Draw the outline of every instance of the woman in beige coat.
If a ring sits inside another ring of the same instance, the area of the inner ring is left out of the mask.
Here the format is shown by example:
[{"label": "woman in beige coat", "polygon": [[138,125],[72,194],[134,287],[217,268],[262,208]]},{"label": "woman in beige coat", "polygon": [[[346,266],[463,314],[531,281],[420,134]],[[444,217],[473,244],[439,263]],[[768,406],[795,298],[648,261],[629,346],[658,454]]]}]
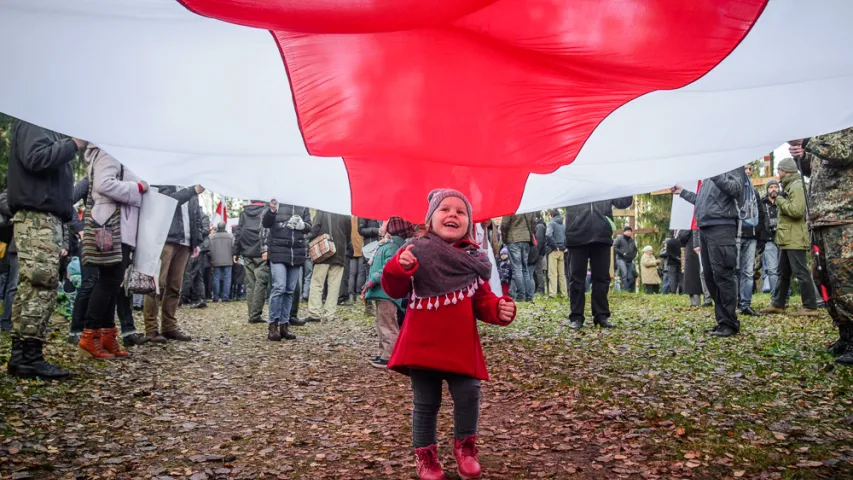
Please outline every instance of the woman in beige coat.
[{"label": "woman in beige coat", "polygon": [[658,272],[658,265],[660,264],[660,260],[655,258],[652,247],[649,246],[644,247],[641,262],[641,278],[647,294],[658,293],[662,282]]}]

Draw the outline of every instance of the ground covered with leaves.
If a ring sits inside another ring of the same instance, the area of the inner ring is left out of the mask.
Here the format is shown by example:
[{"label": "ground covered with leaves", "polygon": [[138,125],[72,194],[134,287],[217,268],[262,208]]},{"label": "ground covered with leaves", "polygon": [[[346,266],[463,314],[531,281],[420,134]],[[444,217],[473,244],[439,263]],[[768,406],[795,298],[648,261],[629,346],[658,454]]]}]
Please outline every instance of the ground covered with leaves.
[{"label": "ground covered with leaves", "polygon": [[[853,370],[835,366],[823,347],[834,336],[829,318],[798,319],[775,316],[743,319],[742,335],[727,339],[708,338],[701,330],[712,324],[713,309],[689,308],[686,297],[614,294],[611,303],[617,330],[603,331],[587,327],[577,333],[568,329],[567,302],[541,300],[522,306],[518,321],[506,328],[482,325],[481,332],[492,379],[483,385],[480,454],[486,478],[853,478]],[[297,328],[298,341],[276,343],[265,341],[266,326],[246,324],[245,303],[216,304],[205,310],[180,310],[180,321],[196,341],[137,347],[128,360],[96,363],[78,361],[75,350],[55,333],[47,352],[74,372],[74,379],[60,383],[14,380],[0,373],[0,478],[154,478],[158,479],[277,478],[415,478],[410,444],[411,394],[406,376],[370,367],[367,360],[378,348],[372,321],[359,307],[343,308],[337,321]],[[450,478],[456,478],[450,443],[452,439],[451,402],[447,393],[439,422],[440,455]],[[0,351],[7,358],[9,339],[3,336]],[[756,309],[769,303],[765,295],[755,299]]]}]

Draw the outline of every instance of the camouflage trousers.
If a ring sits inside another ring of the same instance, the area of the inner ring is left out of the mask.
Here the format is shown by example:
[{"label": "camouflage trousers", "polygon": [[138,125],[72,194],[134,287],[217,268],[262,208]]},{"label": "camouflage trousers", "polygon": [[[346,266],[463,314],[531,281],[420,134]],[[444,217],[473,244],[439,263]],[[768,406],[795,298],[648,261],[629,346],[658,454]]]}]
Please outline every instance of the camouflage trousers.
[{"label": "camouflage trousers", "polygon": [[21,338],[38,339],[44,341],[46,328],[56,306],[60,259],[62,244],[62,230],[61,221],[54,215],[32,211],[18,211],[13,218],[14,235],[18,251],[19,271],[19,279],[18,290],[12,312],[13,333]]},{"label": "camouflage trousers", "polygon": [[853,326],[853,224],[846,225],[814,228],[814,234],[821,251],[820,262],[823,268],[822,279],[815,268],[815,280],[821,280],[820,284],[826,286],[829,296],[828,309],[835,326]]}]

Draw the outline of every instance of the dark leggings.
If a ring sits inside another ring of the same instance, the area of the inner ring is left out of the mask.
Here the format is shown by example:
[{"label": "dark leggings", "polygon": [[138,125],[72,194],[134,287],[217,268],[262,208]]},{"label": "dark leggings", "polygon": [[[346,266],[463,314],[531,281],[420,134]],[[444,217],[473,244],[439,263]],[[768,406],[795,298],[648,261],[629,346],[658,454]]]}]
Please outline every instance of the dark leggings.
[{"label": "dark leggings", "polygon": [[130,249],[127,245],[122,244],[122,261],[116,264],[107,266],[98,266],[99,276],[89,300],[85,317],[84,328],[89,329],[111,328],[115,326],[114,317],[118,297],[125,271],[129,263]]},{"label": "dark leggings", "polygon": [[447,381],[454,404],[454,438],[461,440],[477,434],[481,393],[481,380],[467,376],[437,371],[412,369],[410,375],[414,397],[413,428],[413,448],[423,448],[437,443],[436,436],[437,417],[442,401],[442,382]]}]

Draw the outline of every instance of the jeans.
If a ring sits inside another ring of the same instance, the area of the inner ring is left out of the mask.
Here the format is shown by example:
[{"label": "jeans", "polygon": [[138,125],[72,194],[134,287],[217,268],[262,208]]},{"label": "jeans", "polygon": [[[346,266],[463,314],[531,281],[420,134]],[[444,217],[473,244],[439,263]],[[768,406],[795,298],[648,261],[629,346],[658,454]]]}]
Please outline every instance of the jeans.
[{"label": "jeans", "polygon": [[738,301],[738,308],[741,310],[751,306],[752,295],[754,283],[754,266],[757,243],[757,239],[741,239],[738,273],[738,288],[739,292]]},{"label": "jeans", "polygon": [[272,281],[272,290],[269,301],[269,318],[268,323],[288,324],[293,303],[293,296],[296,286],[296,282],[300,279],[299,275],[301,271],[299,266],[294,266],[281,263],[272,263],[271,261],[270,266]]},{"label": "jeans", "polygon": [[633,261],[627,261],[616,257],[616,265],[620,275],[622,290],[628,292],[634,292],[636,281],[634,274]]},{"label": "jeans", "polygon": [[780,250],[776,244],[769,241],[765,243],[765,247],[762,258],[765,278],[765,283],[763,291],[769,290],[770,295],[775,295],[779,273],[779,262]]},{"label": "jeans", "polygon": [[512,268],[512,277],[510,290],[510,294],[514,299],[521,300],[531,300],[533,296],[532,279],[528,267],[527,260],[529,256],[530,244],[526,242],[511,243],[507,246],[509,251]]},{"label": "jeans", "polygon": [[813,278],[807,263],[807,250],[795,250],[781,249],[779,267],[780,273],[777,285],[777,289],[772,298],[771,305],[781,308],[785,308],[787,301],[787,295],[792,277],[796,277],[799,282],[802,302],[804,308],[812,310],[817,309],[817,293]]},{"label": "jeans", "polygon": [[311,258],[307,258],[302,268],[302,283],[302,300],[305,301],[309,300],[309,295],[314,266],[313,262]]},{"label": "jeans", "polygon": [[12,311],[17,291],[19,270],[18,257],[17,253],[7,253],[9,264],[9,269],[5,286],[5,290],[0,291],[4,299],[4,304],[2,316],[0,316],[0,323],[5,331],[12,328],[11,318]]},{"label": "jeans", "polygon": [[468,376],[439,371],[411,369],[410,374],[413,393],[413,402],[414,406],[412,419],[413,443],[414,448],[421,448],[436,444],[436,437],[437,417],[442,401],[442,382],[446,381],[454,403],[454,437],[460,441],[477,434],[481,393],[481,384],[480,380]]},{"label": "jeans", "polygon": [[736,315],[737,293],[736,271],[737,261],[736,240],[737,230],[734,225],[717,225],[701,228],[701,249],[700,254],[705,282],[709,292],[714,301],[715,317],[719,325],[729,327],[738,333],[740,325]]},{"label": "jeans", "polygon": [[569,320],[584,322],[585,296],[585,290],[587,275],[587,265],[589,264],[591,272],[590,276],[592,312],[593,318],[596,323],[609,318],[611,313],[607,296],[610,284],[610,245],[602,243],[597,243],[582,246],[569,248],[570,257],[569,287],[571,311]]},{"label": "jeans", "polygon": [[230,266],[214,267],[213,278],[213,297],[214,301],[218,301],[220,298],[225,301],[229,301],[230,297],[232,272],[232,267]]}]

